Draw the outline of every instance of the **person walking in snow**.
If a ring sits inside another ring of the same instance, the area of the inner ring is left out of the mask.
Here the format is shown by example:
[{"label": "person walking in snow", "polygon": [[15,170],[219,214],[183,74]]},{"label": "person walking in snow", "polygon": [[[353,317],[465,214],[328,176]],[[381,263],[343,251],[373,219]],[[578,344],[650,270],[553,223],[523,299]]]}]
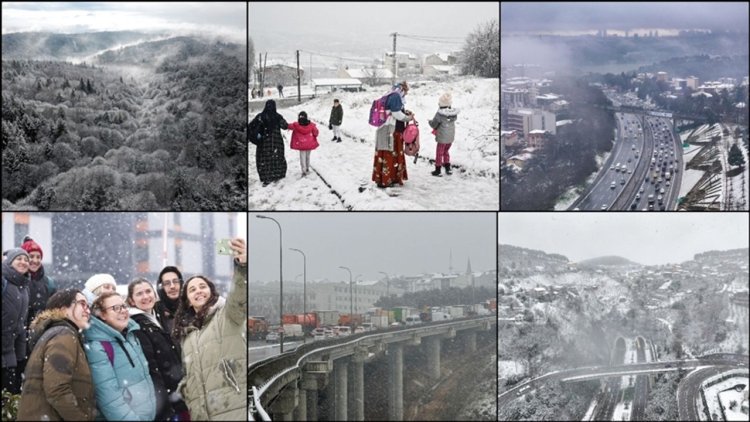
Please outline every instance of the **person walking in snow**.
[{"label": "person walking in snow", "polygon": [[300,152],[300,163],[303,178],[309,173],[311,151],[315,149],[319,146],[317,139],[319,132],[314,122],[309,121],[306,111],[301,111],[298,116],[298,121],[288,125],[288,130],[292,130],[291,143],[290,148]]},{"label": "person walking in snow", "polygon": [[285,177],[287,169],[287,164],[284,154],[284,141],[281,133],[281,129],[286,129],[288,124],[283,117],[276,110],[276,104],[274,100],[267,100],[263,111],[256,116],[251,122],[248,127],[250,137],[257,137],[256,143],[257,147],[256,152],[256,166],[259,177],[264,186],[281,179]]},{"label": "person walking in snow", "polygon": [[279,98],[284,98],[283,91],[283,85],[278,83],[277,88],[279,96]]},{"label": "person walking in snow", "polygon": [[30,346],[32,350],[24,375],[24,381],[18,408],[17,420],[48,420],[93,421],[96,415],[96,406],[94,388],[90,368],[84,350],[81,331],[89,327],[90,312],[86,298],[79,290],[65,289],[53,294],[46,303],[46,309],[39,313],[30,326],[31,330]]},{"label": "person walking in snow", "polygon": [[439,98],[438,102],[439,108],[433,118],[428,123],[435,131],[436,140],[437,144],[436,148],[435,169],[431,174],[438,177],[441,177],[441,166],[445,168],[445,172],[448,176],[452,174],[450,160],[449,150],[455,138],[455,124],[459,110],[452,108],[452,93],[446,92]]},{"label": "person walking in snow", "polygon": [[192,420],[247,421],[247,319],[248,315],[247,254],[246,242],[242,239],[232,239],[230,246],[234,253],[234,273],[229,294],[226,300],[218,294],[215,284],[205,276],[198,275],[186,280],[180,295],[180,300],[172,334],[173,339],[181,344],[185,375],[178,388],[188,406]]},{"label": "person walking in snow", "polygon": [[343,109],[338,99],[334,99],[329,119],[329,130],[333,130],[334,136],[332,140],[339,143],[342,141],[341,136],[341,132],[340,127],[343,121]]},{"label": "person walking in snow", "polygon": [[130,307],[129,311],[131,319],[138,323],[140,329],[134,332],[140,343],[148,363],[150,376],[153,382],[156,394],[156,421],[164,421],[169,420],[178,415],[178,420],[187,420],[188,416],[187,406],[177,391],[177,387],[182,377],[182,370],[181,351],[178,344],[174,343],[166,326],[166,322],[155,310],[157,296],[150,282],[142,278],[137,278],[128,285],[128,292],[127,303]]},{"label": "person walking in snow", "polygon": [[386,105],[389,115],[385,125],[395,126],[393,133],[393,150],[378,150],[376,146],[373,168],[372,179],[379,188],[387,188],[396,184],[403,185],[403,181],[408,180],[404,150],[403,133],[406,127],[406,123],[414,119],[414,114],[410,111],[405,109],[405,98],[410,86],[404,81],[393,86],[392,90],[387,94]]}]

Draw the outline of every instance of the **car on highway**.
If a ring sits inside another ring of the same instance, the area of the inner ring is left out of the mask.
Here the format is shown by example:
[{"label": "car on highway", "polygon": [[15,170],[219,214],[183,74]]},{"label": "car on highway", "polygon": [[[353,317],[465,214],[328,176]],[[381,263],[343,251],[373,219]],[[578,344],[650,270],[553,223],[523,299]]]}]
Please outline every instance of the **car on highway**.
[{"label": "car on highway", "polygon": [[608,207],[607,206],[606,204],[602,204],[602,207],[601,205],[600,210],[605,211],[606,211]]},{"label": "car on highway", "polygon": [[621,178],[620,184],[623,185],[625,184],[625,179],[623,178]]},{"label": "car on highway", "polygon": [[630,209],[633,210],[635,210],[637,207],[637,203],[633,202],[631,205]]},{"label": "car on highway", "polygon": [[666,186],[669,187],[670,186],[670,182],[668,179],[666,182]]},{"label": "car on highway", "polygon": [[665,189],[663,188],[661,188],[659,192],[663,195],[665,193]]},{"label": "car on highway", "polygon": [[654,200],[654,196],[653,194],[649,194],[647,198],[648,198],[648,200],[649,204],[653,204]]},{"label": "car on highway", "polygon": [[610,169],[611,170],[615,170],[615,166],[613,164]]},{"label": "car on highway", "polygon": [[265,339],[267,343],[272,343],[279,342],[280,338],[279,333],[275,331],[272,331],[267,334]]},{"label": "car on highway", "polygon": [[657,198],[658,202],[661,204],[663,201],[663,196],[661,195],[660,194]]},{"label": "car on highway", "polygon": [[615,189],[616,187],[616,182],[614,181],[612,181],[610,187],[611,189]]}]

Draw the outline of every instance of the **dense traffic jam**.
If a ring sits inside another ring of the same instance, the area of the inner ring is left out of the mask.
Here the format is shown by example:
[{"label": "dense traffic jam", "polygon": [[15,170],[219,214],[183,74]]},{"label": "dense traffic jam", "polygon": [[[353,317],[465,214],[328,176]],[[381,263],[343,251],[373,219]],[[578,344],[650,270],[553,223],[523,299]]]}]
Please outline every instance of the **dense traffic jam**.
[{"label": "dense traffic jam", "polygon": [[321,340],[386,329],[403,326],[423,324],[428,322],[445,321],[462,318],[496,313],[496,299],[491,299],[477,305],[461,305],[417,308],[406,306],[398,306],[389,310],[376,307],[370,309],[364,314],[349,314],[328,310],[315,311],[304,314],[282,314],[282,325],[271,326],[264,316],[252,316],[248,318],[248,336],[250,340],[264,340],[268,343],[280,342],[282,334],[285,340],[300,340],[306,337],[315,340]]},{"label": "dense traffic jam", "polygon": [[[643,136],[643,131],[639,122],[632,124],[624,124],[627,135],[623,138],[632,140],[630,148],[632,155],[627,158],[627,163],[617,163],[611,166],[610,171],[620,172],[624,175],[620,180],[620,185],[625,185],[625,177],[632,173],[640,158],[649,160],[649,169],[630,206],[631,211],[643,206],[642,211],[651,211],[658,209],[665,212],[667,205],[666,197],[672,182],[672,176],[679,171],[679,154],[676,150],[668,125],[662,120],[646,118],[645,120],[649,127],[653,136],[654,147],[653,154],[649,157],[642,156],[635,142],[637,136]],[[609,186],[613,190],[617,188],[617,183],[613,181]],[[607,210],[606,205],[602,205],[602,210]],[[640,205],[645,195],[644,205]]]}]

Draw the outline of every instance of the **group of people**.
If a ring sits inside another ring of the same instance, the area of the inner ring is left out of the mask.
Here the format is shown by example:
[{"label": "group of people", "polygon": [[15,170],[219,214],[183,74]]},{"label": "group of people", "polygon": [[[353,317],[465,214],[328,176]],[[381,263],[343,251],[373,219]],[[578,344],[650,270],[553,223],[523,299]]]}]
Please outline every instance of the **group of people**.
[{"label": "group of people", "polygon": [[[230,291],[226,299],[218,294],[215,284],[207,276],[197,275],[185,280],[177,267],[163,267],[158,277],[156,290],[148,279],[138,278],[129,283],[126,298],[117,293],[115,278],[108,274],[96,274],[88,279],[83,290],[69,289],[48,292],[42,308],[36,310],[30,305],[40,297],[32,296],[34,277],[29,262],[34,260],[26,249],[41,249],[34,243],[5,251],[2,264],[3,296],[2,332],[3,338],[2,389],[20,395],[17,420],[150,420],[172,421],[195,420],[247,420],[247,387],[246,378],[247,250],[244,239],[233,239],[230,244],[234,254],[234,274]],[[25,369],[19,370],[23,359]],[[26,317],[32,322],[25,326]]]},{"label": "group of people", "polygon": [[[267,100],[263,110],[248,125],[248,134],[251,142],[257,145],[256,154],[256,165],[259,177],[264,187],[276,181],[283,179],[286,175],[287,165],[284,153],[285,147],[281,130],[291,130],[290,148],[299,151],[301,172],[303,177],[310,173],[310,157],[311,151],[319,147],[318,137],[319,131],[316,124],[309,119],[306,112],[302,111],[298,114],[296,122],[288,123],[282,115],[277,112],[275,100]],[[334,103],[329,120],[329,129],[334,131],[333,142],[341,142],[341,133],[340,128],[343,121],[343,109],[338,99],[334,99]]]},{"label": "group of people", "polygon": [[[299,112],[297,121],[290,124],[277,112],[275,101],[268,99],[263,110],[248,125],[248,134],[251,142],[257,145],[256,154],[256,165],[260,180],[265,186],[286,177],[287,165],[284,153],[285,148],[282,130],[292,130],[290,148],[300,152],[300,165],[303,178],[310,172],[310,153],[319,146],[318,139],[319,131],[314,122],[310,121],[305,111]],[[404,148],[404,132],[409,122],[416,122],[414,113],[405,108],[405,98],[410,88],[405,80],[394,85],[386,95],[385,101],[388,117],[385,124],[391,130],[387,133],[390,138],[386,148],[376,144],[371,180],[381,189],[403,184],[408,178]],[[455,138],[455,124],[460,110],[452,108],[452,93],[446,92],[439,97],[437,110],[433,118],[428,121],[436,140],[435,168],[431,174],[440,178],[443,169],[448,176],[452,174],[449,151]],[[343,120],[343,109],[338,99],[334,99],[330,115],[328,128],[334,132],[332,141],[341,143],[341,127]]]}]

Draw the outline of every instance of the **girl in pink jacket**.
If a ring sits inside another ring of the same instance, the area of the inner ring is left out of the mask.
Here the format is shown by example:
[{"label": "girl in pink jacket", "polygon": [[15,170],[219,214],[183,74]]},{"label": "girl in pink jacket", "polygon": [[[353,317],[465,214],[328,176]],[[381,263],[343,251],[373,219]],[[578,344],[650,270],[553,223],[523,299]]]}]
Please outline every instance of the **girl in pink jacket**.
[{"label": "girl in pink jacket", "polygon": [[317,139],[319,132],[314,122],[309,121],[306,111],[301,111],[298,116],[298,121],[288,125],[288,130],[292,130],[291,144],[291,148],[300,151],[300,160],[302,175],[305,176],[309,173],[310,161],[310,153],[319,146]]}]

